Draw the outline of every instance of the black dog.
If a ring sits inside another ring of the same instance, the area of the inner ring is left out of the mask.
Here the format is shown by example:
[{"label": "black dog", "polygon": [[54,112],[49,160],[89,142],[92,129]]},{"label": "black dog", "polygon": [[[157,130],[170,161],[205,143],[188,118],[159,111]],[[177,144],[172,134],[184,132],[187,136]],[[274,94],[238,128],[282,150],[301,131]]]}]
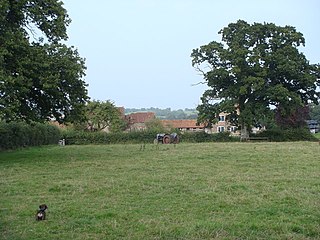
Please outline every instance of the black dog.
[{"label": "black dog", "polygon": [[37,210],[36,219],[38,221],[47,219],[46,218],[46,212],[45,212],[47,208],[48,208],[46,204],[43,204],[39,206],[39,210]]}]

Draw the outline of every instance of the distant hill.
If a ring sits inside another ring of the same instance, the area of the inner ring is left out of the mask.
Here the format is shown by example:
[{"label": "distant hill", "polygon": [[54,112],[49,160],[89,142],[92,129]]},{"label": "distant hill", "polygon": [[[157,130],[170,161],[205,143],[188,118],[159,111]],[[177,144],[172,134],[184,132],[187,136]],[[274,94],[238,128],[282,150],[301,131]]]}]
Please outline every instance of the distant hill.
[{"label": "distant hill", "polygon": [[172,120],[177,119],[197,119],[198,113],[196,109],[192,109],[186,108],[183,110],[182,109],[176,110],[171,110],[171,108],[162,109],[156,108],[150,107],[152,108],[143,108],[139,109],[133,108],[125,108],[125,114],[127,114],[139,112],[154,112],[157,118],[162,119]]}]

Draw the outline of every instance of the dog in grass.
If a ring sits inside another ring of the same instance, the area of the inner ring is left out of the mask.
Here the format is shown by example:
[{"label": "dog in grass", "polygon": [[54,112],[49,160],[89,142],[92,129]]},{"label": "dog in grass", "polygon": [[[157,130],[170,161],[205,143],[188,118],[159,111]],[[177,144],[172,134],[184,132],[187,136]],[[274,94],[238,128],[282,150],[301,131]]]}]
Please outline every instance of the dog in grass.
[{"label": "dog in grass", "polygon": [[46,218],[46,212],[45,212],[48,208],[46,204],[43,204],[39,206],[39,210],[37,210],[36,216],[36,220],[38,221],[45,220]]}]

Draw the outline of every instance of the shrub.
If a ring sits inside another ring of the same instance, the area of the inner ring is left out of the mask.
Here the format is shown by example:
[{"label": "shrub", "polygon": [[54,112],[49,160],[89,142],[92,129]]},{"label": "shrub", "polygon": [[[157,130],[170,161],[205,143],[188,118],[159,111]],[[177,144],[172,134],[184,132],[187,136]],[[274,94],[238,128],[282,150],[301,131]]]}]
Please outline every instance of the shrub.
[{"label": "shrub", "polygon": [[182,135],[181,136],[181,141],[186,142],[196,143],[203,142],[224,142],[239,141],[239,138],[237,137],[230,136],[230,132],[225,132],[210,134],[203,132],[195,132],[193,133],[185,133]]},{"label": "shrub", "polygon": [[255,135],[254,136],[262,137],[266,137],[271,141],[279,142],[288,141],[315,141],[318,139],[306,128],[295,128],[287,129],[275,128],[273,129],[267,130],[262,132]]},{"label": "shrub", "polygon": [[0,122],[0,150],[11,149],[15,149],[20,147],[33,146],[45,145],[52,144],[56,144],[60,138],[60,130],[55,126],[50,125],[46,124],[35,123],[29,124],[22,122],[14,122],[8,123]]},{"label": "shrub", "polygon": [[78,145],[87,144],[106,144],[129,143],[152,143],[156,135],[156,132],[149,131],[145,131],[123,132],[112,133],[100,132],[91,132],[81,131],[67,130],[63,132],[63,136],[66,140],[66,144],[80,144]]}]

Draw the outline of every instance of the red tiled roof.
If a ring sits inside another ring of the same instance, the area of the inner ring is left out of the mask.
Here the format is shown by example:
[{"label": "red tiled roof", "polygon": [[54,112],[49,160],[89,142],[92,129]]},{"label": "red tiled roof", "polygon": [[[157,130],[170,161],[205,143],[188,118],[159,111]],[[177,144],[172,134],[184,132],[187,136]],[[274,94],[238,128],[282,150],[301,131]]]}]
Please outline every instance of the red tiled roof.
[{"label": "red tiled roof", "polygon": [[180,128],[204,128],[204,126],[203,124],[197,125],[196,123],[198,122],[195,120],[161,120],[162,124],[167,127]]},{"label": "red tiled roof", "polygon": [[132,113],[128,115],[126,115],[126,119],[128,119],[132,124],[137,123],[145,123],[145,122],[154,118],[155,118],[155,114],[152,112],[141,112],[137,113]]}]

